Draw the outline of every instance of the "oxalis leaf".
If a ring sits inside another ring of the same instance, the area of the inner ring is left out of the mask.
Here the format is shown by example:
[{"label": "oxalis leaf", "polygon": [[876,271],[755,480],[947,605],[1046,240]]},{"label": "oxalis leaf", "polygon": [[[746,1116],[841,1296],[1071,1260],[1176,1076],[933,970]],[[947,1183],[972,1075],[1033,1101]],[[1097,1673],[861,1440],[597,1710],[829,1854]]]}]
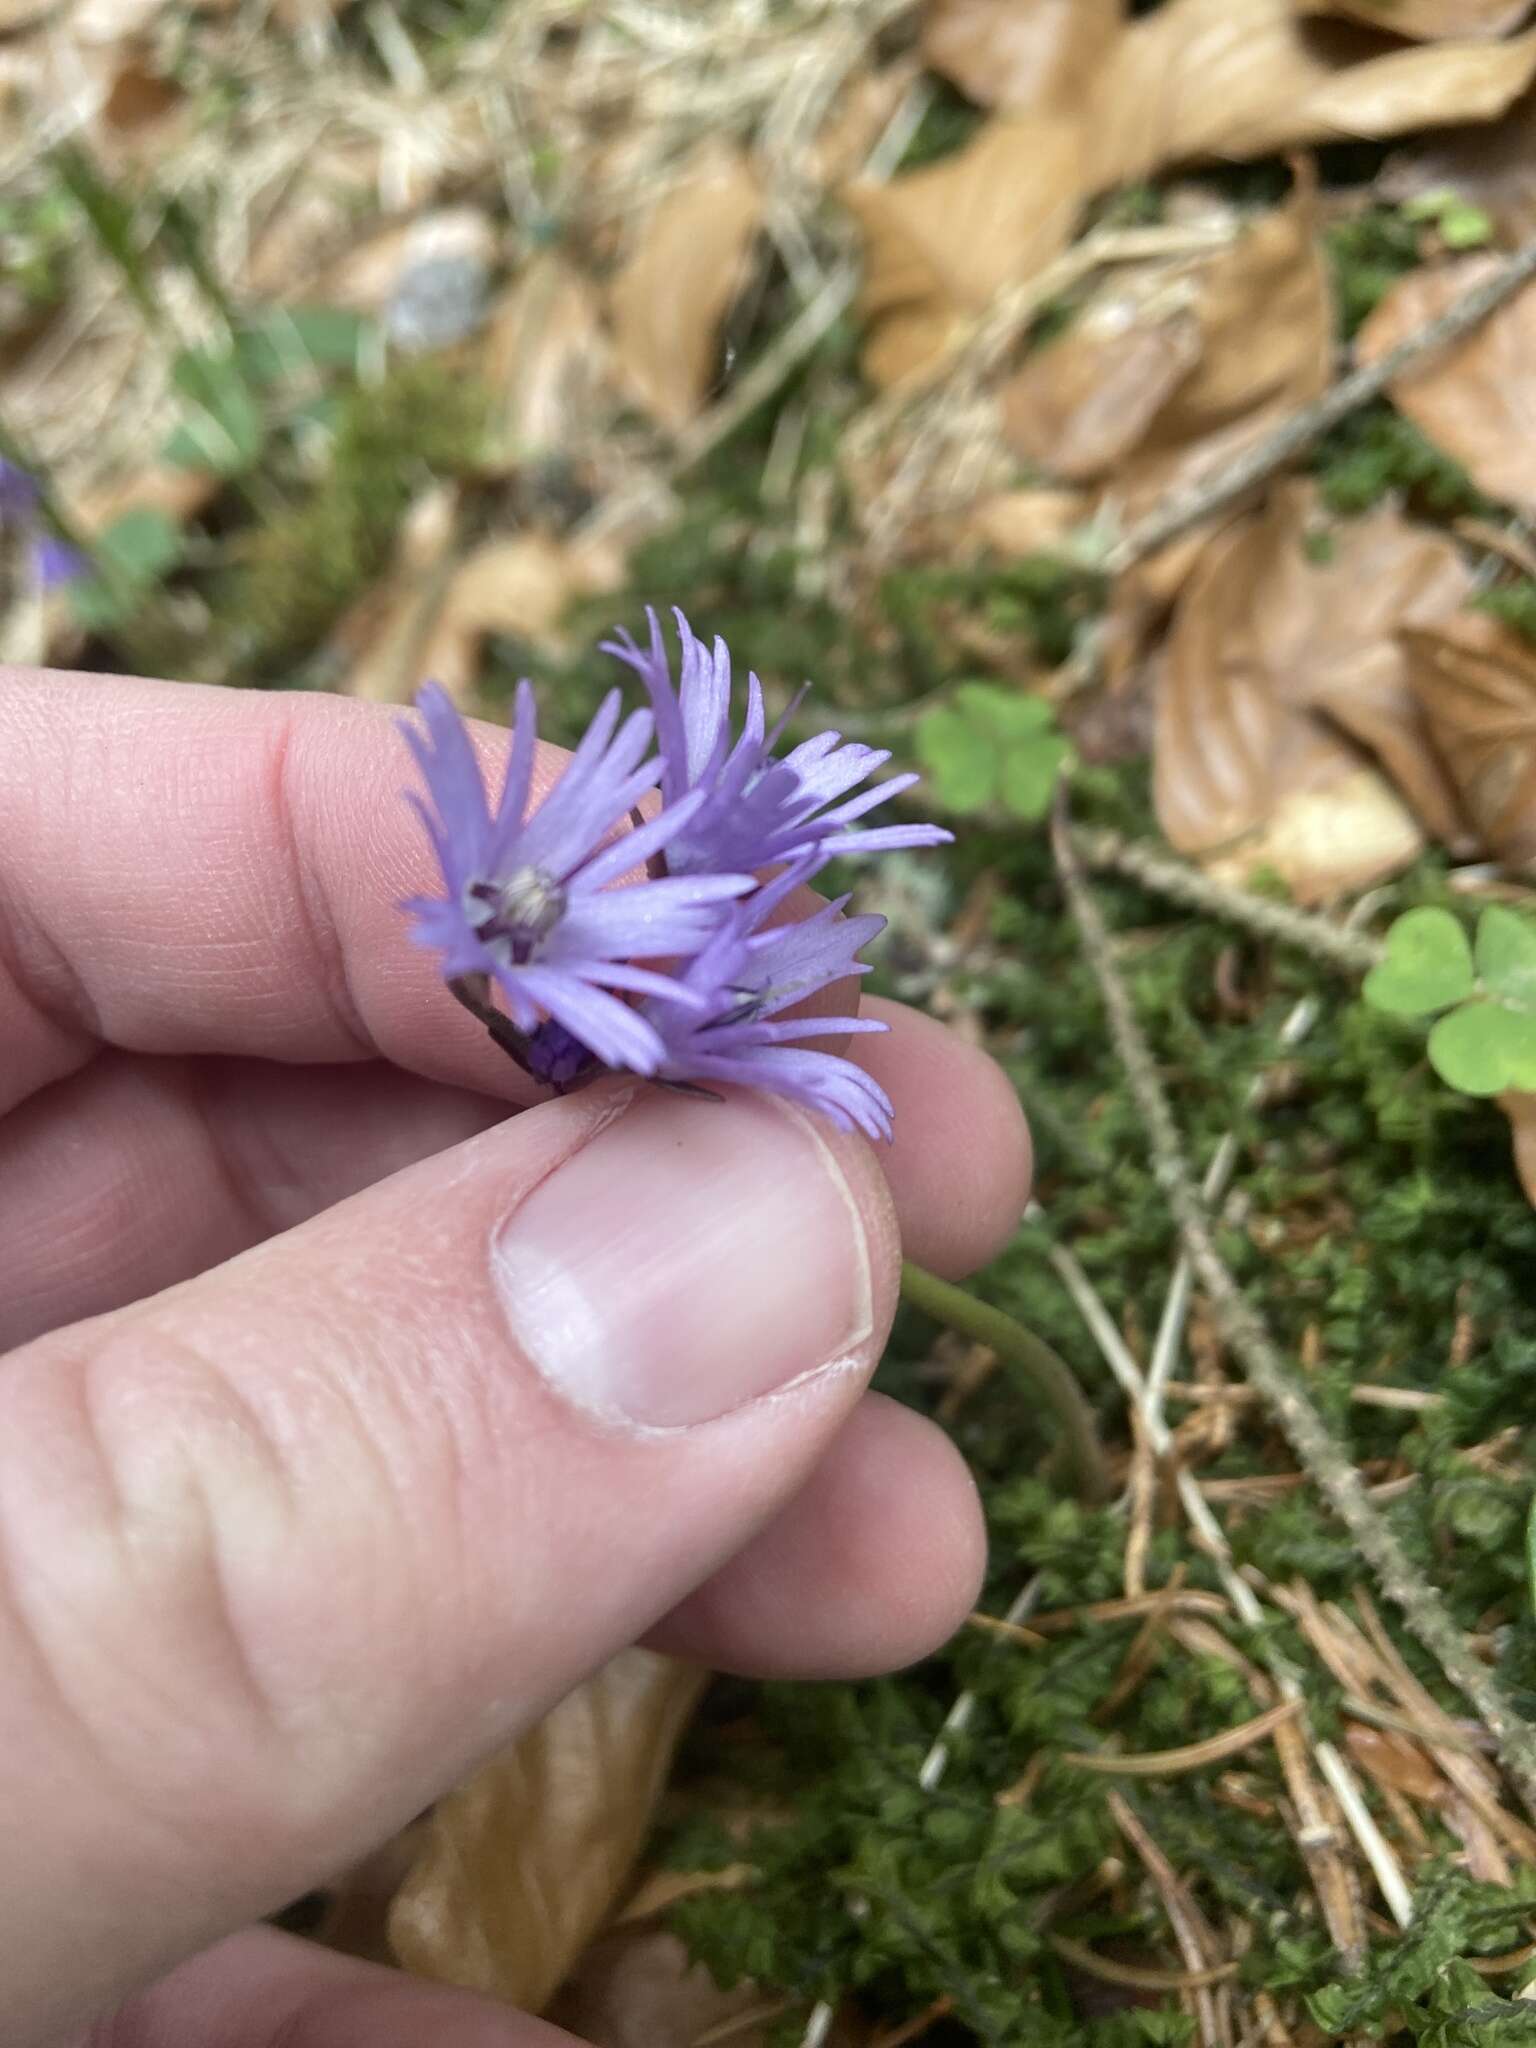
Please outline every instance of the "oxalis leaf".
[{"label": "oxalis leaf", "polygon": [[1427,1049],[1431,1064],[1444,1081],[1461,1092],[1475,1096],[1492,1096],[1508,1090],[1536,1089],[1536,1015],[1504,1007],[1496,1002],[1470,1002],[1437,1021],[1430,1033]]},{"label": "oxalis leaf", "polygon": [[1489,992],[1521,1008],[1536,1012],[1536,924],[1503,907],[1492,905],[1483,910],[1476,937],[1476,967],[1479,978]]},{"label": "oxalis leaf", "polygon": [[972,681],[959,687],[952,704],[929,713],[918,724],[916,746],[934,798],[948,810],[972,814],[996,803],[1020,818],[1039,819],[1046,812],[1057,777],[1070,754],[1067,742],[1054,725],[1050,707],[1042,698]]},{"label": "oxalis leaf", "polygon": [[1366,976],[1361,993],[1373,1008],[1399,1016],[1424,1016],[1449,1007],[1472,995],[1475,984],[1472,951],[1463,928],[1451,912],[1434,906],[1409,910],[1393,924],[1386,938],[1386,958]]}]

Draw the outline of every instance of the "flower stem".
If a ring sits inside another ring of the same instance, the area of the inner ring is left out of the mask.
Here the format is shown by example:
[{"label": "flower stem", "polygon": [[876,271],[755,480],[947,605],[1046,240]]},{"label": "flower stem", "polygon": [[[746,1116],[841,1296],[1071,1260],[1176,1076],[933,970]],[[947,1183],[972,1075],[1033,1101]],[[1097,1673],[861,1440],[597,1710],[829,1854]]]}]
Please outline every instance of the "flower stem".
[{"label": "flower stem", "polygon": [[1056,1351],[1011,1316],[909,1261],[903,1261],[901,1291],[903,1298],[936,1320],[987,1346],[1029,1383],[1030,1389],[1042,1399],[1056,1417],[1077,1489],[1086,1500],[1099,1501],[1109,1497],[1110,1480],[1091,1409],[1075,1377]]}]

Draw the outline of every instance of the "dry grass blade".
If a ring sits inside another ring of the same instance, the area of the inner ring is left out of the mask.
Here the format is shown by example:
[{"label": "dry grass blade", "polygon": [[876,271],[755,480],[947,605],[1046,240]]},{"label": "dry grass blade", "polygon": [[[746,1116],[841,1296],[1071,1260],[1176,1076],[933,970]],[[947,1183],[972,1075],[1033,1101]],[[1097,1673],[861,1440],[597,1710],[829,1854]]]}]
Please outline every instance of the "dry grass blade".
[{"label": "dry grass blade", "polygon": [[1085,1943],[1057,1933],[1048,1935],[1049,1944],[1058,1955],[1086,1973],[1105,1982],[1137,1990],[1172,1993],[1191,1991],[1225,1981],[1238,1973],[1242,1964],[1235,1960],[1196,1971],[1173,1972],[1124,1964],[1101,1956]]},{"label": "dry grass blade", "polygon": [[1117,1754],[1110,1752],[1062,1752],[1062,1762],[1103,1774],[1149,1778],[1169,1776],[1200,1769],[1237,1754],[1271,1736],[1280,1726],[1295,1719],[1305,1710],[1302,1700],[1285,1701],[1241,1725],[1196,1743],[1156,1752]]},{"label": "dry grass blade", "polygon": [[1230,2048],[1232,2034],[1229,2001],[1213,1995],[1214,1987],[1206,1972],[1220,1969],[1229,1959],[1219,1954],[1216,1938],[1185,1884],[1122,1794],[1110,1790],[1106,1799],[1116,1824],[1139,1857],[1163,1904],[1187,1971],[1199,1982],[1182,1997],[1193,2011],[1202,2048]]}]

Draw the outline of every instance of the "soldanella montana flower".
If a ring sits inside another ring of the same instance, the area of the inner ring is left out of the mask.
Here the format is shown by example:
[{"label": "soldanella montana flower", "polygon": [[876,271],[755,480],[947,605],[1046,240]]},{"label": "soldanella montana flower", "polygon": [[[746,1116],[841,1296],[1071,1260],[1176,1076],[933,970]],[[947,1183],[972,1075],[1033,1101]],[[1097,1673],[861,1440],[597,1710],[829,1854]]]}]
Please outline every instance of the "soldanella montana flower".
[{"label": "soldanella montana flower", "polygon": [[411,795],[435,852],[444,894],[409,900],[415,940],[439,952],[447,983],[530,1073],[563,1092],[608,1071],[628,1071],[701,1094],[718,1085],[748,1085],[781,1095],[872,1137],[890,1137],[892,1109],[883,1089],[854,1062],[805,1041],[879,1031],[881,1023],[852,1016],[786,1015],[823,991],[868,971],[857,953],[884,925],[877,915],[845,916],[846,897],[795,917],[801,889],[834,857],[943,843],[950,834],[930,824],[862,825],[857,821],[917,780],[908,774],[864,787],[890,756],[827,732],[779,755],[756,675],[748,676],[739,731],[735,722],[729,653],[720,639],[707,649],[679,611],[680,673],[675,686],[655,614],[646,651],[625,634],[605,646],[641,676],[652,705],[624,716],[618,690],[608,695],[554,787],[532,800],[537,718],[531,685],[518,685],[504,781],[493,805],[465,724],[445,692],[430,683],[418,696],[421,725],[403,724],[430,801]]}]

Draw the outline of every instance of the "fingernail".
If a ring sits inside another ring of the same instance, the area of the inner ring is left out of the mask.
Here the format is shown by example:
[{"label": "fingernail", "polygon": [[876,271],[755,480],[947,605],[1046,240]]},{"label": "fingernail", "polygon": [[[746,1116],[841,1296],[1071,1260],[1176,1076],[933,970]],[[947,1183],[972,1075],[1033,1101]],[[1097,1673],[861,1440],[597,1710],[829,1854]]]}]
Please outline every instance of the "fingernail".
[{"label": "fingernail", "polygon": [[502,1225],[493,1250],[494,1275],[522,1353],[567,1400],[608,1420],[671,1428],[713,1419],[859,1349],[873,1327],[870,1253],[856,1202],[828,1144],[811,1120],[762,1096],[739,1095],[717,1104],[649,1091],[541,1183]]}]

